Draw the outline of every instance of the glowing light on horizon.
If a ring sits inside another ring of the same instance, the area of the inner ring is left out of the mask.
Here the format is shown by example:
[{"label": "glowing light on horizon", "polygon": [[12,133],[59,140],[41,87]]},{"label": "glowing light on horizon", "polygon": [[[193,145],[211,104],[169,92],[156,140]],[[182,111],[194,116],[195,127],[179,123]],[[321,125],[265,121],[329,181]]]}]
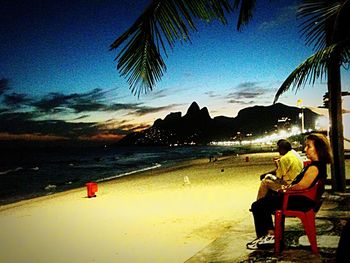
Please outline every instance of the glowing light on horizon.
[{"label": "glowing light on horizon", "polygon": [[243,145],[241,146],[252,145],[272,145],[277,141],[280,139],[288,138],[289,137],[302,134],[299,127],[293,126],[290,131],[282,130],[278,131],[280,132],[272,133],[272,134],[257,138],[249,140],[233,141],[221,141],[213,142],[209,143],[212,145],[225,146],[236,146]]},{"label": "glowing light on horizon", "polygon": [[318,118],[315,123],[315,128],[318,130],[328,130],[329,124],[330,126],[329,122],[328,117],[324,116],[322,116]]}]

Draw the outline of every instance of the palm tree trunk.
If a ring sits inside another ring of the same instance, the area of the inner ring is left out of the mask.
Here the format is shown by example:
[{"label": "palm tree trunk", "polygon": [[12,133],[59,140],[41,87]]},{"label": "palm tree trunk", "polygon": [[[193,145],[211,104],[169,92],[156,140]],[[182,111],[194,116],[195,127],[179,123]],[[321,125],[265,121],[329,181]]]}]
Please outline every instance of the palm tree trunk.
[{"label": "palm tree trunk", "polygon": [[333,151],[333,162],[331,166],[332,189],[335,191],[344,192],[346,187],[345,169],[344,146],[343,124],[342,117],[342,108],[341,85],[341,81],[339,60],[335,58],[332,58],[328,66],[328,78],[329,106],[330,128],[330,140]]}]

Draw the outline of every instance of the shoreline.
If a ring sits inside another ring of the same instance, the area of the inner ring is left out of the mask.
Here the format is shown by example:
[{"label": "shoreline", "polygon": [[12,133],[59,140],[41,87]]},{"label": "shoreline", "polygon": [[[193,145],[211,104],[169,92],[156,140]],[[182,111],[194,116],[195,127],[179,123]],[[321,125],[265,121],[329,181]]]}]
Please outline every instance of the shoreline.
[{"label": "shoreline", "polygon": [[[136,177],[142,176],[142,174],[152,170],[161,171],[165,169],[177,169],[183,166],[190,166],[202,161],[205,163],[209,158],[199,157],[197,158],[191,158],[180,160],[173,160],[169,163],[163,164],[157,164],[136,170],[115,175],[105,178],[94,180],[93,181],[99,184],[107,182],[114,180],[119,180],[125,177],[135,176]],[[14,206],[19,203],[25,202],[29,202],[35,199],[44,199],[53,196],[76,190],[85,188],[85,184],[80,186],[76,186],[72,188],[51,192],[46,192],[34,193],[23,198],[21,197],[17,197],[9,198],[0,205],[0,212],[3,207],[12,205]],[[224,155],[217,158],[221,160],[223,159],[228,158],[236,155]]]},{"label": "shoreline", "polygon": [[[184,160],[178,161],[180,162],[175,162],[169,165],[155,165],[151,167],[148,167],[134,171],[124,173],[113,176],[106,178],[95,180],[99,185],[103,185],[104,183],[108,183],[115,180],[121,180],[125,178],[132,180],[131,176],[135,176],[134,178],[143,176],[147,176],[148,171],[154,170],[161,173],[167,171],[179,169],[183,167],[187,167],[192,165],[198,161],[199,162],[206,160],[205,158],[197,158],[199,159]],[[10,207],[14,207],[22,205],[29,203],[33,201],[39,201],[56,197],[56,196],[68,194],[71,192],[80,191],[83,189],[87,189],[85,185],[80,186],[65,190],[54,192],[48,192],[47,194],[39,195],[35,195],[32,197],[27,198],[18,200],[16,199],[15,201],[3,204],[0,204],[0,212],[3,210],[10,209]]]},{"label": "shoreline", "polygon": [[131,149],[124,151],[116,151],[109,149],[103,149],[97,152],[71,152],[67,155],[62,155],[62,153],[56,153],[51,158],[42,153],[38,156],[33,152],[30,156],[24,155],[23,157],[26,161],[17,161],[11,157],[2,164],[0,174],[0,183],[2,186],[0,190],[0,206],[38,197],[66,191],[82,187],[89,182],[99,182],[125,176],[131,175],[161,166],[164,167],[172,166],[185,161],[202,158],[207,158],[212,154],[218,154],[221,156],[228,153],[232,154],[235,151],[227,151],[222,147],[200,146],[199,148],[195,147],[180,147],[176,149],[167,149],[163,152],[159,152],[156,148],[137,148],[134,153]]}]

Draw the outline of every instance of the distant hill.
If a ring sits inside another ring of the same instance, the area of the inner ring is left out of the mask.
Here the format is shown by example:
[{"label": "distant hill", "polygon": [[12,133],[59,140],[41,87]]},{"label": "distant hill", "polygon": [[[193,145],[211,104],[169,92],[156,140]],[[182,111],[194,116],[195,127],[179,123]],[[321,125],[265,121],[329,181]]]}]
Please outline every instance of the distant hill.
[{"label": "distant hill", "polygon": [[[119,141],[117,145],[160,145],[183,144],[195,143],[196,144],[205,144],[215,140],[228,140],[240,136],[244,137],[248,135],[257,136],[273,131],[284,126],[287,128],[294,125],[300,125],[300,109],[279,103],[268,106],[255,106],[242,109],[235,118],[220,116],[211,119],[207,107],[201,109],[197,103],[193,102],[188,109],[184,116],[179,112],[170,113],[163,119],[157,119],[151,127],[140,132],[134,132],[129,134]],[[319,115],[307,109],[304,109],[304,117],[305,129],[313,127],[316,119]]]}]

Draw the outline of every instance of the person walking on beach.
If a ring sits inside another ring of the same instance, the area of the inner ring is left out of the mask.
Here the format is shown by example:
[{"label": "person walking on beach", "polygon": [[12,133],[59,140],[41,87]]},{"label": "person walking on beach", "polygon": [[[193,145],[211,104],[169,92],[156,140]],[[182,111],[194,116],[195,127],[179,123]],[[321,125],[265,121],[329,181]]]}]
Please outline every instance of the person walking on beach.
[{"label": "person walking on beach", "polygon": [[301,157],[296,151],[292,149],[290,142],[284,139],[282,139],[277,142],[278,151],[281,157],[274,160],[275,161],[276,169],[273,171],[264,174],[260,176],[261,181],[257,196],[257,200],[266,196],[269,191],[277,192],[279,188],[280,189],[282,185],[286,186],[291,184],[294,179],[301,171],[303,167],[303,162]]},{"label": "person walking on beach", "polygon": [[[289,186],[281,185],[281,190],[293,191],[306,189],[311,187],[320,179],[327,179],[327,164],[331,162],[332,158],[330,146],[327,137],[321,134],[311,134],[306,137],[306,144],[305,149],[306,155],[311,161],[293,181]],[[274,234],[274,228],[272,218],[272,213],[281,208],[283,197],[282,195],[266,195],[266,196],[252,203],[251,208],[253,215],[257,238],[254,240],[246,244],[247,249],[257,249],[266,247],[266,245],[273,245],[275,241]],[[288,208],[300,211],[306,211],[313,207],[314,202],[306,197],[302,196],[290,196],[288,204]]]}]

